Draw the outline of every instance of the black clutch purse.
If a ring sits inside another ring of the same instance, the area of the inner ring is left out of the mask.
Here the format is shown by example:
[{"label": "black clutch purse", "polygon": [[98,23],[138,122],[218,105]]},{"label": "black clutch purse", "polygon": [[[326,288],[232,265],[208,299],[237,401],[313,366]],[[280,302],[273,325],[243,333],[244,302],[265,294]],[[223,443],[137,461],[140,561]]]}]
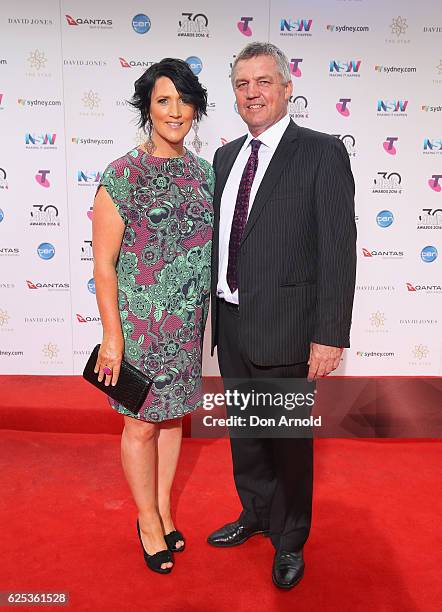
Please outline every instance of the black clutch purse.
[{"label": "black clutch purse", "polygon": [[110,385],[106,386],[104,382],[105,378],[100,382],[98,380],[98,375],[93,371],[97,360],[100,345],[96,345],[89,358],[84,369],[83,374],[84,379],[102,391],[122,405],[134,414],[138,413],[145,400],[153,381],[132,365],[123,359],[118,380],[115,386]]}]

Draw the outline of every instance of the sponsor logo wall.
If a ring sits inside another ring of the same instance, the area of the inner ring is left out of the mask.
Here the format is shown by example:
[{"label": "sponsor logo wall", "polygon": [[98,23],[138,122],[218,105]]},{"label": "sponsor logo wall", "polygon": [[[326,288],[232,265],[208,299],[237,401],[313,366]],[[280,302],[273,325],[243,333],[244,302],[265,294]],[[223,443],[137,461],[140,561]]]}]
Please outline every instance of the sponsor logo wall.
[{"label": "sponsor logo wall", "polygon": [[[442,375],[442,4],[429,0],[417,4],[366,0],[323,0],[319,2],[275,0],[188,4],[172,0],[168,5],[124,3],[49,0],[45,3],[4,1],[0,8],[2,47],[0,55],[0,117],[2,132],[0,167],[0,374],[80,374],[91,349],[101,338],[100,319],[95,300],[91,237],[92,205],[98,182],[107,164],[144,140],[128,101],[132,94],[134,81],[154,62],[168,55],[183,58],[209,91],[208,116],[186,137],[186,146],[209,161],[217,148],[245,133],[244,125],[236,110],[230,82],[231,65],[240,48],[254,40],[268,40],[280,46],[288,57],[294,90],[289,103],[289,115],[300,125],[326,132],[343,141],[349,155],[356,182],[356,215],[358,231],[358,272],[351,343],[336,374],[348,375]],[[216,362],[205,350],[204,372],[209,375],[218,373]]]}]

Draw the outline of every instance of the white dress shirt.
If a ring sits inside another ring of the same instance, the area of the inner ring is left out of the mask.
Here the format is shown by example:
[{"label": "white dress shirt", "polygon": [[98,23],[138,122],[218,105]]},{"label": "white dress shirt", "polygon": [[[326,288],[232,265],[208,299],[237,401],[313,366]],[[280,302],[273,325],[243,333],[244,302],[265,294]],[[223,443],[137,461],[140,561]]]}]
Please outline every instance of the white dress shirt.
[{"label": "white dress shirt", "polygon": [[[250,141],[255,138],[248,132],[246,139],[233,165],[225,185],[221,200],[220,213],[219,242],[219,255],[218,274],[217,295],[229,302],[239,304],[238,289],[232,294],[227,283],[227,272],[229,253],[229,245],[231,228],[238,191],[243,172],[251,152]],[[282,136],[290,122],[289,114],[285,116],[257,137],[262,143],[258,151],[258,165],[251,189],[248,211],[249,215],[258,189]]]}]

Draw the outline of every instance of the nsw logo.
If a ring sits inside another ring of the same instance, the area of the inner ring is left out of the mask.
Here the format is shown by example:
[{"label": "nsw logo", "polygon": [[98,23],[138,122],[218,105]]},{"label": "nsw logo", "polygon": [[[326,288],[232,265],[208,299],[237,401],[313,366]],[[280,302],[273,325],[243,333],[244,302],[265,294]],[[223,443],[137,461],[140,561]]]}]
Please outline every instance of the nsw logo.
[{"label": "nsw logo", "polygon": [[248,37],[252,36],[252,31],[249,25],[249,23],[253,21],[254,17],[241,17],[240,21],[237,24],[238,30],[244,35]]},{"label": "nsw logo", "polygon": [[442,138],[424,138],[424,142],[423,149],[424,154],[442,154]]},{"label": "nsw logo", "polygon": [[39,134],[33,133],[25,133],[25,144],[27,148],[41,148],[46,147],[51,148],[55,148],[56,134],[54,133],[43,133]]},{"label": "nsw logo", "polygon": [[39,257],[44,260],[49,260],[53,258],[55,254],[55,248],[52,244],[48,243],[41,243],[37,248],[37,252]]},{"label": "nsw logo", "polygon": [[306,18],[296,19],[289,18],[287,19],[280,19],[280,34],[294,36],[292,35],[305,36],[311,36],[310,31],[313,23],[312,19],[304,19]]},{"label": "nsw logo", "polygon": [[333,77],[339,76],[340,77],[344,76],[351,77],[360,76],[359,71],[361,64],[361,60],[350,60],[346,61],[334,60],[329,61],[329,75]]},{"label": "nsw logo", "polygon": [[378,99],[377,104],[377,116],[407,116],[408,100],[402,100],[396,99],[392,100]]},{"label": "nsw logo", "polygon": [[95,186],[100,182],[101,178],[101,172],[94,170],[91,171],[87,170],[77,170],[77,184],[80,186]]}]

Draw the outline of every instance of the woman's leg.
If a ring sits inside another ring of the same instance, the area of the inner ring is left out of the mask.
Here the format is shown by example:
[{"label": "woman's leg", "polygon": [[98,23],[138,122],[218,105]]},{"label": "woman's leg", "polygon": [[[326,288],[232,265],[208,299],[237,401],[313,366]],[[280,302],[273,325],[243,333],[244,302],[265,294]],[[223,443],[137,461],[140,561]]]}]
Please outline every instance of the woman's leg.
[{"label": "woman's leg", "polygon": [[[175,529],[171,515],[170,500],[170,495],[181,447],[182,433],[182,419],[176,419],[164,422],[159,425],[158,444],[158,487],[157,491],[158,499],[158,507],[162,522],[165,534],[169,533]],[[185,544],[181,540],[177,542],[176,547],[179,548]]]},{"label": "woman's leg", "polygon": [[[124,472],[138,510],[139,523],[143,544],[147,553],[151,555],[167,548],[164,538],[161,521],[158,512],[156,489],[157,444],[157,425],[125,416],[125,425],[121,440],[121,459]],[[173,566],[172,563],[168,562],[161,565],[162,569]]]}]

